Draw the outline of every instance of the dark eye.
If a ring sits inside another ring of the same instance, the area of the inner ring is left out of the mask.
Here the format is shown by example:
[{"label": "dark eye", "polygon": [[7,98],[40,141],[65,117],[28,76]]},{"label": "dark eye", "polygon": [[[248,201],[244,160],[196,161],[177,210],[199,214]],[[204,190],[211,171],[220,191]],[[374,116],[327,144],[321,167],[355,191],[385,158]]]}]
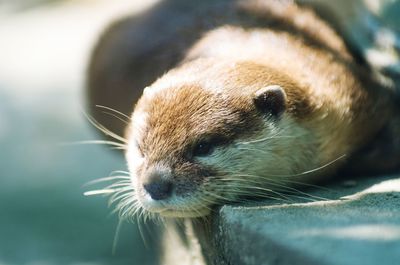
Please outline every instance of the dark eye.
[{"label": "dark eye", "polygon": [[214,151],[214,147],[215,147],[213,143],[209,141],[202,141],[195,145],[195,146],[193,150],[193,156],[205,156],[209,155]]},{"label": "dark eye", "polygon": [[144,154],[142,146],[136,141],[135,142],[136,146],[139,152],[143,157],[144,155]]}]

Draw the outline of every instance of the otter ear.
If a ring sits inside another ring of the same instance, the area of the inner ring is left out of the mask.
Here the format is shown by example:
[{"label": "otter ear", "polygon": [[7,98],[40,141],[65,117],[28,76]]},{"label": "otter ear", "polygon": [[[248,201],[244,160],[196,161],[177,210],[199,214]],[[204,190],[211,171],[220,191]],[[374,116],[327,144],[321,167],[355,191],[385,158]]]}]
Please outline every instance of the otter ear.
[{"label": "otter ear", "polygon": [[273,116],[279,116],[285,111],[286,107],[286,94],[281,86],[277,85],[271,85],[262,88],[256,91],[253,99],[254,103],[258,110],[266,114],[269,114]]}]

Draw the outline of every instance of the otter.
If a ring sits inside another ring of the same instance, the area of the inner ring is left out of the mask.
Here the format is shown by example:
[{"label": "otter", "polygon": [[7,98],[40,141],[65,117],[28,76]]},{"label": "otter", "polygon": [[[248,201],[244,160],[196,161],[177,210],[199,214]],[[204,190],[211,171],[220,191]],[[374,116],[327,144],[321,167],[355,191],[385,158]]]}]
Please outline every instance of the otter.
[{"label": "otter", "polygon": [[[130,174],[129,190],[134,191],[124,197],[121,190],[115,189],[118,195],[113,198],[124,198],[119,205],[127,215],[140,212],[148,216],[188,218],[208,216],[213,206],[238,201],[244,196],[263,197],[272,196],[294,181],[308,182],[327,178],[346,166],[353,169],[351,161],[357,161],[365,169],[366,150],[387,125],[397,110],[392,95],[374,77],[370,68],[352,54],[344,41],[333,28],[308,7],[288,1],[251,0],[245,1],[200,1],[195,8],[186,0],[163,1],[143,14],[114,23],[103,35],[94,51],[89,69],[88,86],[89,104],[94,117],[121,137]],[[118,119],[104,115],[95,105],[101,105],[112,108],[129,117],[128,124],[121,123]]]}]

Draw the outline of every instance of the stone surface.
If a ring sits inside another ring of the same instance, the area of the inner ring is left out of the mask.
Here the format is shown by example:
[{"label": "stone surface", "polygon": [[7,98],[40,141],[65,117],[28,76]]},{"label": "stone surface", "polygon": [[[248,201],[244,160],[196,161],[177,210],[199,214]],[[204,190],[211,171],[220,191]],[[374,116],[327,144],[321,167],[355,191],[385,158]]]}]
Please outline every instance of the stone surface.
[{"label": "stone surface", "polygon": [[[294,264],[371,265],[394,265],[400,263],[400,176],[392,176],[348,181],[325,188],[316,188],[309,192],[309,197],[303,194],[301,199],[290,196],[291,202],[278,203],[273,201],[268,201],[258,205],[242,206],[223,206],[215,217],[209,238],[202,242],[206,250],[215,247],[215,251],[204,251],[213,264],[258,265]],[[308,203],[304,200],[313,200]],[[316,199],[322,197],[326,199]]]}]

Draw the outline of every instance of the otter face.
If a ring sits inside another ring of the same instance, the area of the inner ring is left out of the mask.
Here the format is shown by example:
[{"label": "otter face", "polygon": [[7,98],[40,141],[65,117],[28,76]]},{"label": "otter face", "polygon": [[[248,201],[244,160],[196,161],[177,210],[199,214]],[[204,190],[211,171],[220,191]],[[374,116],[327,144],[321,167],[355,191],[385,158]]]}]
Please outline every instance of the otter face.
[{"label": "otter face", "polygon": [[[144,94],[133,113],[131,128],[128,138],[127,160],[136,192],[136,198],[142,208],[152,213],[158,213],[163,216],[182,217],[193,217],[207,215],[213,205],[234,200],[239,196],[248,195],[252,187],[263,188],[260,179],[267,174],[281,174],[283,169],[291,166],[279,161],[279,156],[285,155],[284,150],[291,150],[279,141],[280,137],[284,137],[284,118],[286,95],[280,86],[267,86],[259,89],[252,93],[237,95],[228,95],[220,92],[215,93],[195,85],[186,85]],[[247,188],[243,179],[247,179],[249,184]],[[290,145],[289,141],[284,141]]]},{"label": "otter face", "polygon": [[276,177],[296,173],[304,164],[311,165],[298,157],[311,157],[314,150],[310,149],[310,144],[298,139],[307,137],[307,130],[298,125],[292,118],[291,110],[296,109],[288,98],[285,87],[289,88],[292,84],[263,66],[250,63],[209,63],[201,61],[193,67],[190,64],[166,74],[150,87],[146,88],[133,113],[129,130],[127,134],[128,146],[126,157],[135,193],[134,202],[146,213],[155,213],[162,216],[183,217],[192,217],[208,215],[213,205],[218,205],[238,200],[242,196],[266,196],[267,191],[277,187]]}]

